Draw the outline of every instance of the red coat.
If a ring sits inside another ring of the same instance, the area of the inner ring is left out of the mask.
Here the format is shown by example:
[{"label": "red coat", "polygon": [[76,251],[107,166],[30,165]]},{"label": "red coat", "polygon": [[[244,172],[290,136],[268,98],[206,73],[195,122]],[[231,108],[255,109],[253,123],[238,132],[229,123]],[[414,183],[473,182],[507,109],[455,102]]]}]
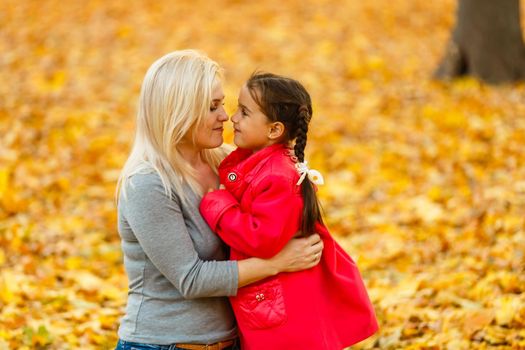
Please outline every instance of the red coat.
[{"label": "red coat", "polygon": [[[324,247],[321,262],[315,267],[304,271],[280,274],[239,289],[237,296],[230,298],[239,328],[243,350],[274,350],[317,349],[336,350],[352,345],[370,336],[377,331],[378,327],[373,308],[356,264],[334,240],[324,226],[317,225],[316,231],[322,236]],[[287,148],[281,145],[273,145],[253,154],[248,150],[236,149],[219,166],[219,176],[226,189],[211,192],[204,196],[199,209],[210,226],[231,248],[231,259],[238,260],[250,257],[270,258],[280,251],[299,229],[302,212],[303,202],[300,192],[300,186],[296,186],[299,177]]]}]

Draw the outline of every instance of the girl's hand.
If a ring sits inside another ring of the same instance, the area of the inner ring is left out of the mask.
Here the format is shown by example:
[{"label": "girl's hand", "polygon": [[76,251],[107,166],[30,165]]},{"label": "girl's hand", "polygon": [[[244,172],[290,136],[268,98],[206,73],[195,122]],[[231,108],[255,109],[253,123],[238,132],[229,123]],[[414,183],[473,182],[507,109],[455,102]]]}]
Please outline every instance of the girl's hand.
[{"label": "girl's hand", "polygon": [[308,269],[318,264],[320,260],[323,248],[324,248],[322,240],[318,234],[314,234],[305,238],[293,238],[287,244],[279,253],[270,259],[269,259],[279,272],[293,272]]}]

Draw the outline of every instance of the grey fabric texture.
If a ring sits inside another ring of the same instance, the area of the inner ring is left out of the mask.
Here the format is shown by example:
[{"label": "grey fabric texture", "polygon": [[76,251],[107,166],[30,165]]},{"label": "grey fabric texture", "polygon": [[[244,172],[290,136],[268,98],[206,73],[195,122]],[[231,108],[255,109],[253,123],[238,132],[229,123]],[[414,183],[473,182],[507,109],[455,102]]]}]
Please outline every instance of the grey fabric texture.
[{"label": "grey fabric texture", "polygon": [[234,316],[226,296],[236,295],[238,282],[238,262],[226,260],[228,256],[227,249],[218,236],[212,232],[199,213],[200,198],[186,185],[185,194],[188,199],[185,205],[175,194],[170,199],[166,194],[160,178],[155,172],[133,175],[127,186],[127,199],[121,191],[118,207],[118,228],[121,239],[125,268],[129,282],[128,300],[126,311],[119,328],[119,337],[125,341],[158,344],[187,343],[211,343],[236,337],[237,331]]}]

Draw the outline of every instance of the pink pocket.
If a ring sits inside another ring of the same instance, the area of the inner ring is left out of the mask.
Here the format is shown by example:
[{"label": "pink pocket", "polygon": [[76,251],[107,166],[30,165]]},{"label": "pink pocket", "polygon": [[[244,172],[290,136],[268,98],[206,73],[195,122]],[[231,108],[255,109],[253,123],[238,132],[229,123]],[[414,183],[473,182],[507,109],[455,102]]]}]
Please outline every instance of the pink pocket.
[{"label": "pink pocket", "polygon": [[233,298],[233,305],[238,322],[243,324],[253,329],[262,329],[275,327],[281,325],[286,319],[286,311],[283,293],[283,288],[280,280],[276,278],[263,283],[245,287],[239,289],[237,297]]}]

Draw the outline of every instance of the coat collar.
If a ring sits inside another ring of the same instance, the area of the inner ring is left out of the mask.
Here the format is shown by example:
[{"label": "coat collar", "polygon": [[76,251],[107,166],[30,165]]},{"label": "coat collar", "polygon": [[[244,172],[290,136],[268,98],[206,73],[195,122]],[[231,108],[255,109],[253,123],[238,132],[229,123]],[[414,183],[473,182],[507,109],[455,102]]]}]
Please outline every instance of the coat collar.
[{"label": "coat collar", "polygon": [[287,155],[292,151],[285,145],[281,144],[274,144],[254,153],[250,150],[238,148],[225,158],[218,168],[220,181],[235,197],[239,198],[253,178],[270,158],[274,153],[281,152]]}]

